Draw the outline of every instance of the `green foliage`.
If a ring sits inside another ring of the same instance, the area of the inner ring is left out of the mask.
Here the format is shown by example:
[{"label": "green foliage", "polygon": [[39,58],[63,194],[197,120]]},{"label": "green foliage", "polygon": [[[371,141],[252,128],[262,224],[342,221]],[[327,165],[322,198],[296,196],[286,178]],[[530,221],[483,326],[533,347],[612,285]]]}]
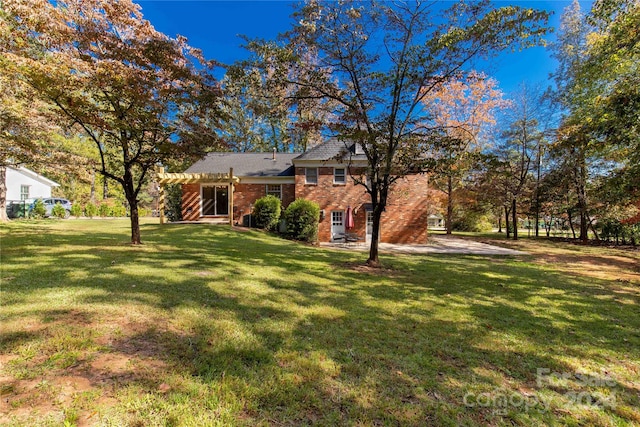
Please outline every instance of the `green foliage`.
[{"label": "green foliage", "polygon": [[320,214],[319,204],[303,199],[297,199],[287,207],[284,213],[284,217],[287,227],[287,237],[297,240],[309,242],[313,242],[317,240],[318,225]]},{"label": "green foliage", "polygon": [[77,217],[78,217],[82,216],[83,212],[82,206],[78,203],[76,203],[72,205],[71,210],[71,215]]},{"label": "green foliage", "polygon": [[30,211],[30,215],[31,217],[40,218],[44,217],[46,213],[46,209],[45,207],[42,199],[36,199],[34,203],[32,210]]},{"label": "green foliage", "polygon": [[262,228],[268,230],[274,230],[277,228],[281,212],[281,200],[272,195],[267,195],[257,200],[254,205],[252,216],[252,223],[258,228]]},{"label": "green foliage", "polygon": [[[152,210],[147,208],[140,208],[138,209],[139,217],[147,217],[152,216]],[[124,215],[121,216],[126,216],[126,210]]]},{"label": "green foliage", "polygon": [[98,211],[98,209],[96,205],[92,203],[87,203],[84,210],[87,217],[92,218],[97,215]]},{"label": "green foliage", "polygon": [[[117,204],[113,206],[112,205],[110,212],[110,216],[117,217],[123,217],[127,216],[127,212],[126,208],[122,205],[121,204]],[[139,211],[141,210],[140,208]]]},{"label": "green foliage", "polygon": [[53,206],[51,213],[52,216],[58,218],[65,218],[67,213],[63,206],[61,204],[57,203]]},{"label": "green foliage", "polygon": [[467,211],[453,222],[452,227],[455,231],[483,232],[492,231],[493,225],[489,218],[485,213],[474,211]]},{"label": "green foliage", "polygon": [[182,188],[180,184],[173,184],[165,186],[165,198],[166,202],[165,207],[165,216],[172,222],[182,221],[182,209],[181,205],[182,201]]},{"label": "green foliage", "polygon": [[600,230],[600,239],[610,242],[614,242],[617,244],[630,244],[634,246],[638,245],[640,242],[640,223],[632,224],[624,223],[615,219],[604,219],[598,223],[598,227]]},{"label": "green foliage", "polygon": [[106,217],[110,216],[111,210],[111,206],[106,202],[104,202],[100,204],[98,208],[98,212],[101,217]]}]

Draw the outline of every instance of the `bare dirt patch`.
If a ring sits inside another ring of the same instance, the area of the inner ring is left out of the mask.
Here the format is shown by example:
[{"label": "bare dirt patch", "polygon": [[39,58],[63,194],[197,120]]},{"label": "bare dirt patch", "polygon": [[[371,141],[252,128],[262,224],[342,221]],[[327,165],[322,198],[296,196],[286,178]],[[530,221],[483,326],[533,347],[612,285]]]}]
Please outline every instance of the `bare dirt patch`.
[{"label": "bare dirt patch", "polygon": [[[22,349],[19,353],[0,353],[0,425],[16,422],[27,426],[34,417],[53,417],[62,421],[70,409],[75,415],[75,425],[92,425],[99,421],[98,413],[118,404],[116,390],[129,384],[160,382],[166,376],[167,366],[163,345],[154,339],[158,334],[162,334],[166,326],[158,322],[140,322],[127,316],[98,318],[94,315],[80,310],[65,310],[61,311],[44,311],[39,320],[30,321],[29,328],[36,336],[30,335],[22,341],[15,341],[13,349]],[[68,336],[60,334],[63,330],[70,331]],[[73,361],[66,364],[61,362],[67,358]],[[32,356],[26,349],[35,348]]]}]

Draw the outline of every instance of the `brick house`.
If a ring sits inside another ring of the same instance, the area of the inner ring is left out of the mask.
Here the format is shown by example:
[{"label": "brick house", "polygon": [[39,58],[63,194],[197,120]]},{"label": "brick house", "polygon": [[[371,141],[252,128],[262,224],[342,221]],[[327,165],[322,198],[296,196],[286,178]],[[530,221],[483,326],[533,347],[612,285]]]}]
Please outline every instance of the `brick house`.
[{"label": "brick house", "polygon": [[[198,221],[210,218],[224,218],[235,224],[246,224],[246,219],[257,199],[268,194],[273,194],[282,200],[283,209],[296,199],[302,198],[314,201],[320,205],[321,213],[318,234],[319,241],[328,242],[342,236],[346,232],[356,235],[367,243],[371,236],[372,214],[370,197],[362,185],[356,185],[352,177],[360,177],[366,168],[367,160],[356,144],[347,145],[337,140],[329,140],[301,154],[281,153],[211,153],[186,170],[184,176],[198,178],[182,184],[182,219],[189,221]],[[425,243],[427,239],[427,175],[415,174],[402,178],[396,182],[382,218],[381,241],[392,243]],[[347,217],[353,218],[353,227],[347,229]]]}]

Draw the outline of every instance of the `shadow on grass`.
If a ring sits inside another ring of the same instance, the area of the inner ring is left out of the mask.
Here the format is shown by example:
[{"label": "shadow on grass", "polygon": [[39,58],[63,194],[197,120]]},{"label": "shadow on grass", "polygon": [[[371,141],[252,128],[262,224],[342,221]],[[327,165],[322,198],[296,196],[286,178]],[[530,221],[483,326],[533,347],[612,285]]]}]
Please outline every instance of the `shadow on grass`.
[{"label": "shadow on grass", "polygon": [[[134,328],[120,323],[121,334],[113,334],[97,352],[161,361],[163,368],[154,376],[118,376],[118,385],[153,392],[169,373],[178,373],[185,382],[226,387],[243,408],[234,414],[258,423],[411,425],[495,423],[506,418],[515,423],[537,422],[551,424],[578,416],[572,413],[528,412],[515,406],[509,414],[497,414],[490,408],[469,408],[462,403],[468,391],[487,392],[503,386],[516,393],[521,388],[535,389],[537,368],[558,372],[574,372],[578,369],[572,360],[581,359],[591,368],[638,355],[640,344],[637,295],[626,295],[631,303],[623,306],[603,281],[584,283],[508,257],[497,263],[491,258],[472,256],[400,256],[383,258],[390,269],[373,273],[351,269],[349,265],[364,261],[364,255],[320,249],[279,240],[255,231],[240,233],[222,226],[143,225],[144,247],[126,245],[127,227],[99,228],[86,232],[52,229],[3,236],[3,317],[6,322],[72,323],[85,328],[104,328],[122,309],[122,318],[137,310],[149,317],[137,316]],[[48,340],[47,331],[26,332],[13,325],[14,330],[3,333],[3,354],[15,353]],[[632,405],[638,401],[631,388],[621,383],[622,403]],[[196,399],[192,402],[195,412],[207,409]],[[92,377],[97,388],[106,380]],[[187,387],[174,384],[172,394]]]}]

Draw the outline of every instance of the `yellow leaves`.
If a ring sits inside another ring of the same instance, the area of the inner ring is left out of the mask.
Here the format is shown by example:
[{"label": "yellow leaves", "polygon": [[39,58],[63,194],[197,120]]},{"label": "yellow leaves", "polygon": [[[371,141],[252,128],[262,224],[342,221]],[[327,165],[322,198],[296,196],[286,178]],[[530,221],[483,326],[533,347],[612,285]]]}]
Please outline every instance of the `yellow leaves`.
[{"label": "yellow leaves", "polygon": [[495,124],[494,111],[509,106],[509,101],[503,99],[503,93],[499,90],[497,81],[489,78],[482,73],[471,72],[465,78],[454,79],[436,84],[432,89],[425,88],[423,103],[431,112],[437,125],[444,128],[451,137],[467,141],[476,139],[480,132],[488,126]]},{"label": "yellow leaves", "polygon": [[586,40],[587,46],[588,48],[592,48],[597,45],[601,43],[604,37],[602,34],[595,32],[591,32],[586,35]]}]

